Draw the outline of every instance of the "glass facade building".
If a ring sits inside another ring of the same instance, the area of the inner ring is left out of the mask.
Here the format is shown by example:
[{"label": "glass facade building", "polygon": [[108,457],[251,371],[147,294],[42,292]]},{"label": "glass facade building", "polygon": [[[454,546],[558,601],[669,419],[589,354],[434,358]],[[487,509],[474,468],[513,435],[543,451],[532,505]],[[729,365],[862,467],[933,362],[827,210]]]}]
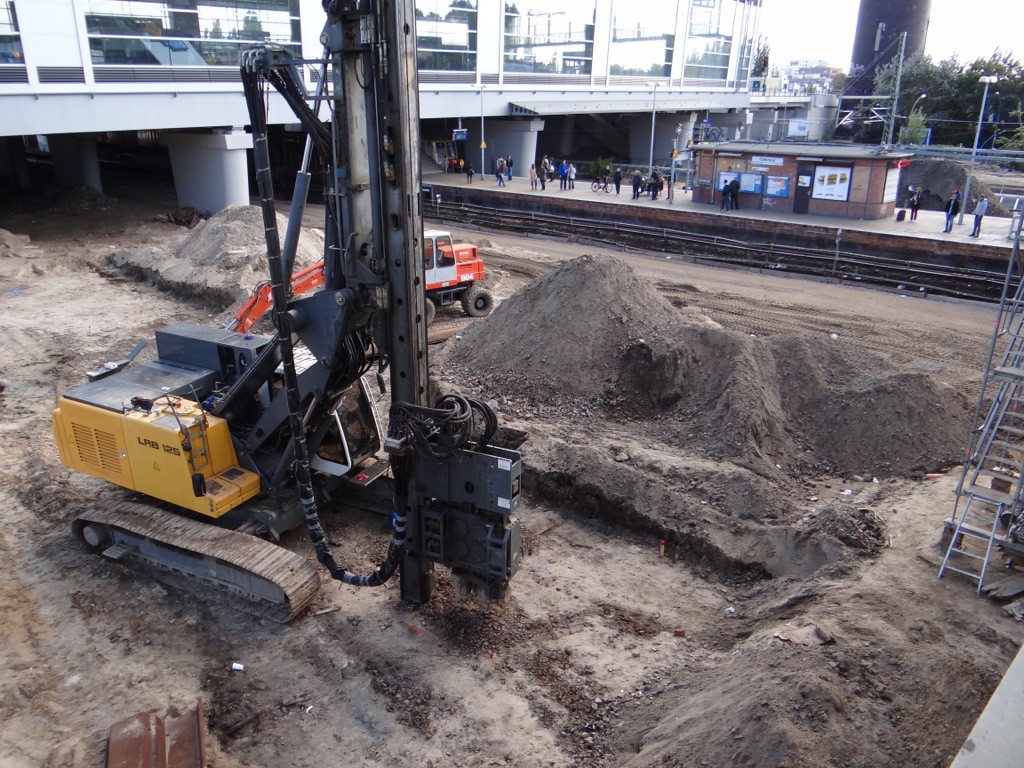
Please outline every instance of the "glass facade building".
[{"label": "glass facade building", "polygon": [[300,49],[299,0],[85,0],[83,4],[92,64],[154,65],[182,66],[239,65],[239,51],[255,43],[277,43],[298,53]]},{"label": "glass facade building", "polygon": [[[423,83],[516,84],[632,85],[655,78],[672,86],[745,87],[761,0],[543,0],[415,0],[418,66]],[[67,11],[78,13],[77,25],[87,38],[89,63],[105,71],[97,79],[114,81],[116,67],[175,69],[184,80],[188,68],[207,68],[213,74],[193,76],[227,82],[243,48],[258,43],[275,43],[301,55],[305,30],[307,56],[318,55],[313,36],[323,12],[320,0],[75,0],[67,0]],[[16,10],[23,3],[27,13],[33,0],[0,0],[0,63],[34,64],[26,61]]]},{"label": "glass facade building", "polygon": [[752,45],[753,41],[751,31],[761,0],[690,0],[690,17],[686,27],[686,51],[683,80],[709,81],[725,81],[729,79],[731,61],[734,52],[738,54],[737,71],[745,75],[749,69]]},{"label": "glass facade building", "polygon": [[20,64],[24,63],[23,51],[14,7],[13,0],[0,0],[0,64]]},{"label": "glass facade building", "polygon": [[595,2],[583,0],[569,3],[551,2],[547,0],[519,0],[513,3],[506,2],[503,20],[503,69],[505,73],[534,73],[587,76],[593,72],[595,21]]},{"label": "glass facade building", "polygon": [[477,0],[416,0],[418,69],[423,70],[473,72],[477,69],[478,17]]}]

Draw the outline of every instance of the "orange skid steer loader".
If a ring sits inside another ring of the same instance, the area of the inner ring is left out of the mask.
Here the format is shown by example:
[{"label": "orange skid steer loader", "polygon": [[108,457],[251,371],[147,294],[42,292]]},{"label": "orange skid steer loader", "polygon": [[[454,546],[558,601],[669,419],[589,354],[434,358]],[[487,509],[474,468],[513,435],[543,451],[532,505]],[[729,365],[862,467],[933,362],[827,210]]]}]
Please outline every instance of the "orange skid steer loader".
[{"label": "orange skid steer loader", "polygon": [[[484,265],[476,246],[468,243],[453,243],[450,232],[435,230],[425,230],[423,240],[426,303],[425,308],[427,325],[432,322],[437,308],[459,301],[465,314],[471,317],[485,317],[493,310],[494,302],[492,295],[480,284],[484,278]],[[236,314],[227,330],[245,333],[273,306],[270,283],[261,283]],[[324,281],[322,260],[294,274],[291,284],[291,295],[296,296],[322,286]]]}]

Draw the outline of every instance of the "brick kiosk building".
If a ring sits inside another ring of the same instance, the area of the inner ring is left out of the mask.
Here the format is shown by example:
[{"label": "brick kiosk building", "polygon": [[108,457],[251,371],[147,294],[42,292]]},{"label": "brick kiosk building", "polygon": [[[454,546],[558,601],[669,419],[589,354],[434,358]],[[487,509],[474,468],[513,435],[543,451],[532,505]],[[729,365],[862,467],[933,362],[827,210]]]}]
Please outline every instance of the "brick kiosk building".
[{"label": "brick kiosk building", "polygon": [[859,219],[881,219],[893,215],[899,201],[904,203],[910,192],[900,184],[901,169],[907,165],[913,153],[884,150],[872,145],[733,141],[694,145],[695,180],[694,201],[720,205],[723,184],[734,179],[740,182],[739,205],[741,209],[761,209]]}]

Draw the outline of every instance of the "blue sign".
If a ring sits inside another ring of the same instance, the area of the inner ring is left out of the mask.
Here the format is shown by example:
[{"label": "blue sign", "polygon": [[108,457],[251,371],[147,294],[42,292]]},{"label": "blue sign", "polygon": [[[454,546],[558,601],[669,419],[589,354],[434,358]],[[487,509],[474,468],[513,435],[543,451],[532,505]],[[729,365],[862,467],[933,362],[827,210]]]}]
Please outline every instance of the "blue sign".
[{"label": "blue sign", "polygon": [[468,129],[453,129],[453,141],[464,141],[468,140]]}]

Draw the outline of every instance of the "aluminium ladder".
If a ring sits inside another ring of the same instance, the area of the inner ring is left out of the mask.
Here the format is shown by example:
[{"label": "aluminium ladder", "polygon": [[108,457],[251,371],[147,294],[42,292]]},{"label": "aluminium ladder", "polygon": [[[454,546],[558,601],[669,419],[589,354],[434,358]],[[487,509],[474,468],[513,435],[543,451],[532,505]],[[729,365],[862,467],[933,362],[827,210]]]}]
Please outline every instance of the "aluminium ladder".
[{"label": "aluminium ladder", "polygon": [[[1021,265],[1020,242],[1021,226],[1018,222],[987,366],[983,376],[970,440],[962,473],[957,486],[953,513],[946,525],[952,534],[938,575],[940,579],[948,569],[977,582],[977,592],[982,591],[1000,532],[1020,519],[1024,505],[1024,367],[1024,272]],[[983,420],[982,413],[986,394],[993,390],[991,404]]]}]

